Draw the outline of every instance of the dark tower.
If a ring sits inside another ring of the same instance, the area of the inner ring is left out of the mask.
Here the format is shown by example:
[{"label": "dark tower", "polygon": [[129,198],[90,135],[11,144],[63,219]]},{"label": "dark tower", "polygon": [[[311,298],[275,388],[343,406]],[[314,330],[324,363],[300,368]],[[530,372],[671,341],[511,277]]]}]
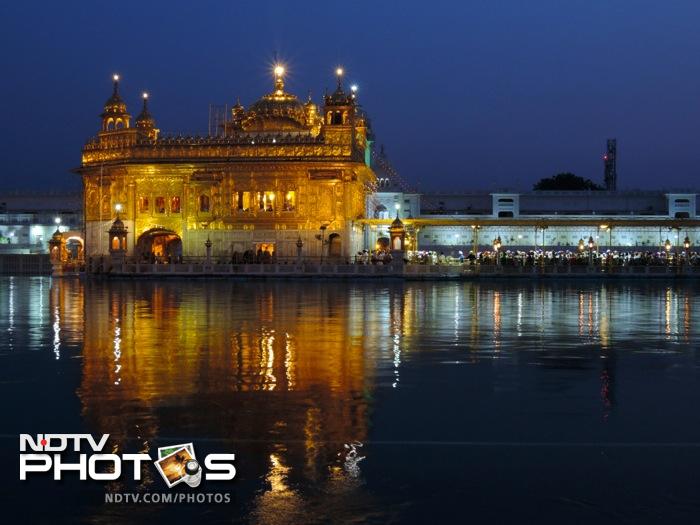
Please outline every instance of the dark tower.
[{"label": "dark tower", "polygon": [[605,189],[611,191],[616,191],[617,187],[616,156],[616,139],[607,139],[607,152],[603,155],[605,173],[604,176]]}]

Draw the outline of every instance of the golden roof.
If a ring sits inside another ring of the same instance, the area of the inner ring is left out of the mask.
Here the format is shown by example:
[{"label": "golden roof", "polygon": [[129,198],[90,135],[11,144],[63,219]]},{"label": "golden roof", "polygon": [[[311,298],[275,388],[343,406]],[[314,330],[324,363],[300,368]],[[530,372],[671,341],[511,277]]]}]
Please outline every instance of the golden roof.
[{"label": "golden roof", "polygon": [[295,95],[285,92],[283,78],[284,69],[279,67],[275,69],[275,90],[271,93],[264,96],[251,106],[242,122],[242,126],[245,131],[297,131],[309,128],[304,107]]}]

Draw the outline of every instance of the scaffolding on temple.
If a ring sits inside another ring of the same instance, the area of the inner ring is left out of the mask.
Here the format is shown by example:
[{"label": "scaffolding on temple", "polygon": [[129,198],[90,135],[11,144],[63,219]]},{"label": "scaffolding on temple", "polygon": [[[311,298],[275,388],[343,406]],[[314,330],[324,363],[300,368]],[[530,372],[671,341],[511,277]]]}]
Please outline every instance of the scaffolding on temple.
[{"label": "scaffolding on temple", "polygon": [[228,105],[221,105],[209,104],[208,136],[225,136],[226,132],[226,126],[228,111]]}]

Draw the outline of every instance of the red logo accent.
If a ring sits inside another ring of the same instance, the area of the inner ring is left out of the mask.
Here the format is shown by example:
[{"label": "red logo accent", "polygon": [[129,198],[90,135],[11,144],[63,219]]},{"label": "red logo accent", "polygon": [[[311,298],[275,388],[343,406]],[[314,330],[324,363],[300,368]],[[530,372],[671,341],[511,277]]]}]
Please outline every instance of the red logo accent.
[{"label": "red logo accent", "polygon": [[46,446],[47,442],[47,440],[46,439],[42,439],[40,442],[40,443],[42,446],[42,447]]}]

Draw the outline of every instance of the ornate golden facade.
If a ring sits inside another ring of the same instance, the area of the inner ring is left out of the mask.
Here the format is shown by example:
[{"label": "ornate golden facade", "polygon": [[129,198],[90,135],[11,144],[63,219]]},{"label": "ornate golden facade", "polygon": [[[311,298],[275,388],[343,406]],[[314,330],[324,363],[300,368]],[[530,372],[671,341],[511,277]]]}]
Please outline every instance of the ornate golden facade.
[{"label": "ornate golden facade", "polygon": [[359,111],[354,92],[346,93],[342,85],[342,70],[338,70],[338,89],[325,97],[321,113],[311,99],[304,104],[284,89],[284,69],[278,65],[274,72],[274,90],[246,109],[236,103],[216,136],[162,136],[144,98],[144,105],[134,124],[119,93],[118,76],[114,80],[114,92],[103,107],[101,132],[83,146],[81,167],[77,170],[83,178],[86,238],[85,247],[88,258],[108,254],[111,241],[108,232],[117,215],[127,229],[126,255],[142,259],[158,257],[204,256],[208,239],[214,259],[230,261],[232,257],[267,252],[278,257],[297,256],[299,243],[304,256],[348,257],[362,247],[361,226],[357,221],[365,218],[365,197],[377,180],[369,165],[370,140],[366,117]]}]

